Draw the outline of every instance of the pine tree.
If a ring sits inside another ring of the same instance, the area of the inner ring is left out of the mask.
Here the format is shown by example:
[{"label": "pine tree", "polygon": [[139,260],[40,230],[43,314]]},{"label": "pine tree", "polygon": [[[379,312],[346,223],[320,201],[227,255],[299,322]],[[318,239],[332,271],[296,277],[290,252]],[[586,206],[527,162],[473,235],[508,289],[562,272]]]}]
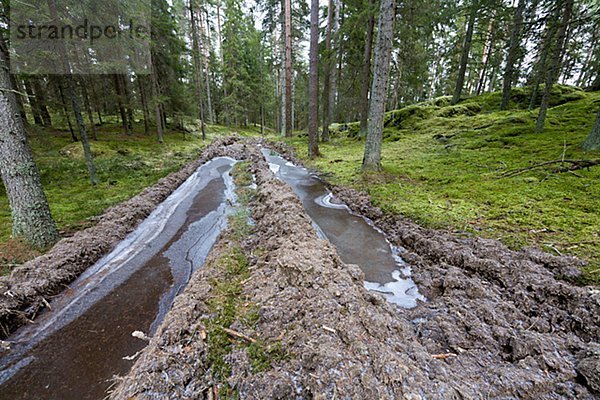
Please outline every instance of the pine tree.
[{"label": "pine tree", "polygon": [[363,161],[362,166],[363,171],[376,170],[381,170],[381,149],[382,141],[383,121],[385,109],[385,100],[387,92],[395,18],[395,9],[396,5],[395,0],[381,0],[373,70],[373,77],[371,91],[371,100],[369,108],[368,127]]},{"label": "pine tree", "polygon": [[55,243],[59,238],[55,223],[53,219],[41,184],[38,170],[28,145],[24,127],[16,103],[15,94],[10,79],[8,65],[8,52],[3,38],[0,33],[0,171],[11,209],[12,221],[12,232],[14,237],[18,237],[39,248],[45,248]]}]

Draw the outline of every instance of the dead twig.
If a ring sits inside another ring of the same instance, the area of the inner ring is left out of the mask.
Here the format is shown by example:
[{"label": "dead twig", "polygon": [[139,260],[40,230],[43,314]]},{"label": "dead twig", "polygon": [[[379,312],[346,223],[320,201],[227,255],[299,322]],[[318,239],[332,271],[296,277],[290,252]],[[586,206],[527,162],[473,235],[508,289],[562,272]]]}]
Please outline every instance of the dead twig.
[{"label": "dead twig", "polygon": [[433,353],[432,358],[437,359],[446,359],[457,356],[457,354],[453,353],[442,353],[440,354],[434,354]]},{"label": "dead twig", "polygon": [[566,172],[570,172],[586,168],[589,168],[600,164],[600,159],[583,160],[569,159],[559,159],[555,160],[547,161],[535,164],[531,166],[514,170],[508,171],[500,175],[501,178],[511,177],[519,175],[525,172],[530,171],[534,169],[552,165],[557,164],[571,164],[568,166],[563,166],[555,169],[553,172],[558,173]]},{"label": "dead twig", "polygon": [[240,339],[244,340],[251,343],[256,343],[255,339],[242,333],[226,328],[223,327],[222,330],[230,336]]}]

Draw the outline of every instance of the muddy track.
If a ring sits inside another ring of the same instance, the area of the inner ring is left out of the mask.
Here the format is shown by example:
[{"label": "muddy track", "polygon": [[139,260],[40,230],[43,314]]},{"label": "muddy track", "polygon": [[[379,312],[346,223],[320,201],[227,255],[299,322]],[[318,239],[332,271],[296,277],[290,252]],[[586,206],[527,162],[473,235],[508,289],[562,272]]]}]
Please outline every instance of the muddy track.
[{"label": "muddy track", "polygon": [[[535,250],[511,251],[495,240],[457,238],[446,232],[427,230],[397,217],[387,216],[371,204],[368,196],[347,188],[332,188],[337,196],[356,212],[368,217],[386,232],[391,241],[407,250],[403,257],[413,265],[413,278],[429,300],[410,311],[396,307],[363,288],[364,275],[356,266],[344,264],[331,244],[318,238],[300,202],[288,186],[276,179],[256,147],[246,146],[247,157],[251,159],[257,184],[256,200],[250,205],[255,227],[244,245],[252,275],[243,281],[242,300],[257,307],[259,320],[250,327],[237,320],[230,327],[262,340],[266,346],[277,345],[285,349],[286,357],[276,360],[268,370],[254,371],[247,346],[239,346],[225,358],[232,371],[226,382],[244,399],[289,398],[364,398],[401,399],[444,398],[594,399],[600,392],[600,291],[596,288],[575,286],[567,281],[577,275],[578,259],[551,256]],[[112,398],[214,398],[220,383],[215,380],[207,356],[211,348],[203,338],[203,323],[212,313],[208,307],[220,274],[210,263],[196,273],[131,373],[119,381]],[[276,146],[289,160],[294,158],[284,146]],[[227,251],[227,238],[213,252]]]},{"label": "muddy track", "polygon": [[20,326],[30,322],[46,307],[51,297],[61,292],[84,271],[112,249],[141,223],[144,219],[201,165],[215,157],[223,155],[241,156],[240,147],[227,147],[232,154],[222,154],[227,145],[236,142],[235,136],[216,140],[202,152],[198,159],[188,164],[180,170],[169,175],[131,199],[109,209],[98,218],[95,225],[57,243],[49,252],[14,269],[9,276],[0,277],[0,339],[5,338]]}]

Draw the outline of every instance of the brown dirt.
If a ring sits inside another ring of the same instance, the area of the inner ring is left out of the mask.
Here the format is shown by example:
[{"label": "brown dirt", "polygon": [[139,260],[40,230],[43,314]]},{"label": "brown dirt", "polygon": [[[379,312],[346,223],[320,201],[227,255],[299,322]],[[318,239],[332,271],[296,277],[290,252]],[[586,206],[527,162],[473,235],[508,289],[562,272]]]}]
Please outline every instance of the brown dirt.
[{"label": "brown dirt", "polygon": [[[561,278],[574,278],[579,260],[548,255],[530,248],[517,253],[492,240],[456,238],[449,233],[424,229],[403,219],[382,214],[365,195],[349,189],[334,188],[335,194],[355,211],[368,217],[387,233],[391,241],[407,250],[403,256],[413,267],[413,278],[429,300],[412,310],[399,309],[363,287],[363,273],[355,266],[343,264],[332,245],[318,238],[301,204],[289,187],[276,179],[257,150],[249,148],[258,187],[255,201],[251,204],[252,216],[256,224],[244,247],[250,263],[251,276],[243,281],[242,299],[258,308],[258,321],[250,327],[238,320],[229,327],[259,339],[267,346],[281,346],[287,356],[272,360],[271,368],[256,370],[247,346],[237,346],[225,358],[232,371],[226,381],[216,382],[206,355],[213,349],[196,334],[205,328],[201,322],[212,315],[206,306],[219,279],[209,264],[199,271],[129,375],[121,380],[111,398],[215,398],[215,386],[223,388],[225,383],[245,399],[331,398],[416,399],[428,398],[463,399],[495,398],[543,399],[596,398],[600,389],[600,290],[592,287],[578,287]],[[214,252],[224,251],[221,244]]]},{"label": "brown dirt", "polygon": [[[0,276],[0,339],[5,338],[17,328],[35,318],[45,307],[48,298],[59,293],[86,269],[110,251],[163,201],[202,164],[215,157],[223,154],[224,146],[234,143],[237,139],[232,137],[217,140],[205,149],[198,159],[188,164],[179,171],[170,174],[131,199],[109,209],[97,219],[96,225],[60,241],[47,253],[15,268],[9,276]],[[233,148],[231,156],[237,156],[241,149]]]}]

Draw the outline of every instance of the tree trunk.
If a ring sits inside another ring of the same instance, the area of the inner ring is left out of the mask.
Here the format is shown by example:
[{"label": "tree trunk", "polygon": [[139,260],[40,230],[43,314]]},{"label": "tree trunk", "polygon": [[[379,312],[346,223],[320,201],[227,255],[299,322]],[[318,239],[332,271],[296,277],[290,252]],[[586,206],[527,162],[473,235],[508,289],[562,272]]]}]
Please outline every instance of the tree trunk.
[{"label": "tree trunk", "polygon": [[591,150],[600,150],[600,110],[599,108],[594,125],[590,133],[582,145],[583,149],[590,151]]},{"label": "tree trunk", "polygon": [[544,76],[547,72],[547,61],[548,55],[553,44],[556,33],[559,14],[561,8],[557,6],[552,17],[547,24],[546,35],[544,39],[542,53],[539,61],[537,64],[537,72],[528,109],[530,111],[534,108],[537,102],[539,87]]},{"label": "tree trunk", "polygon": [[360,100],[361,113],[360,120],[360,137],[365,137],[367,133],[367,122],[369,107],[369,88],[371,73],[372,42],[375,20],[375,11],[373,8],[376,0],[369,0],[369,16],[368,18],[366,35],[365,46],[363,58],[362,76]]},{"label": "tree trunk", "polygon": [[[535,131],[537,134],[543,130],[553,84],[557,80],[561,68],[563,49],[565,45],[566,30],[569,24],[570,23],[574,0],[566,0],[563,12],[562,20],[558,30],[558,34],[553,53],[553,56],[550,67],[547,73],[544,91],[536,124]],[[557,5],[563,3],[559,0]]]},{"label": "tree trunk", "polygon": [[24,124],[27,126],[28,124],[27,115],[25,111],[23,100],[24,96],[22,87],[20,87],[19,83],[19,79],[14,75],[10,74],[11,84],[14,88],[17,93],[15,97],[17,103],[18,109]]},{"label": "tree trunk", "polygon": [[473,34],[476,15],[478,7],[478,0],[472,0],[471,8],[464,42],[461,57],[457,81],[452,101],[452,104],[457,104],[460,100],[461,95],[463,88],[466,70],[468,62],[472,41]]},{"label": "tree trunk", "polygon": [[318,85],[319,81],[318,74],[318,52],[319,22],[319,0],[311,0],[310,35],[309,63],[308,112],[308,133],[309,137],[308,154],[309,158],[313,158],[320,155],[318,145]]},{"label": "tree trunk", "polygon": [[362,167],[363,171],[376,170],[381,170],[381,155],[382,135],[386,96],[387,91],[392,47],[393,43],[396,4],[394,0],[381,0],[373,70],[373,77],[371,91],[371,100],[369,108],[368,127],[363,162]]},{"label": "tree trunk", "polygon": [[284,0],[285,32],[285,105],[286,109],[285,116],[285,137],[291,137],[293,129],[292,120],[292,40],[291,7],[291,0]]},{"label": "tree trunk", "polygon": [[489,41],[486,45],[484,49],[484,64],[478,80],[476,91],[476,95],[480,94],[484,87],[487,76],[487,72],[489,64],[494,48],[494,44],[496,33],[495,25],[495,21],[493,19],[490,23],[489,28],[488,35],[490,35]]},{"label": "tree trunk", "polygon": [[122,127],[124,134],[131,135],[130,126],[125,106],[123,89],[121,85],[121,80],[118,74],[113,74],[113,81],[115,89],[117,101],[118,108],[122,123]]},{"label": "tree trunk", "polygon": [[143,111],[144,119],[144,134],[148,136],[150,135],[150,114],[147,96],[146,89],[143,81],[142,83],[142,76],[138,75],[136,78],[138,83],[138,89],[140,93],[140,99]]},{"label": "tree trunk", "polygon": [[333,18],[333,10],[334,4],[333,0],[329,0],[328,6],[327,23],[325,42],[325,57],[323,71],[323,90],[322,94],[323,108],[322,116],[323,120],[323,128],[321,138],[323,142],[329,142],[329,126],[331,122],[329,110],[329,96],[330,88],[331,68],[333,56],[331,42]]},{"label": "tree trunk", "polygon": [[519,0],[513,19],[513,24],[511,30],[511,34],[509,42],[509,46],[503,80],[503,88],[502,99],[500,109],[502,110],[506,110],[508,106],[510,98],[510,94],[512,86],[514,71],[514,65],[518,57],[519,50],[521,39],[523,16],[524,11],[527,4],[527,0]]},{"label": "tree trunk", "polygon": [[75,133],[70,119],[69,112],[64,94],[63,85],[59,76],[57,79],[57,85],[60,98],[63,110],[64,116],[68,125],[69,131],[73,142],[78,142],[79,140]]},{"label": "tree trunk", "polygon": [[88,92],[86,87],[88,86],[86,81],[82,77],[81,84],[81,88],[84,101],[84,105],[86,109],[89,122],[91,128],[92,140],[98,141],[96,128],[95,123],[93,117],[93,113],[90,101]]},{"label": "tree trunk", "polygon": [[203,99],[203,91],[202,84],[203,86],[202,68],[200,60],[201,49],[198,35],[198,31],[196,19],[196,11],[192,0],[190,0],[189,7],[192,39],[193,51],[193,58],[195,70],[195,78],[197,86],[199,113],[199,117],[201,125],[202,139],[206,139],[205,122]]},{"label": "tree trunk", "polygon": [[343,5],[341,0],[335,0],[334,29],[334,41],[338,57],[336,66],[335,63],[330,74],[329,110],[329,120],[334,121],[339,120],[339,115],[335,118],[337,107],[337,99],[338,81],[341,69],[342,69],[342,63],[343,51],[341,37],[340,26],[343,22],[343,8],[340,7]]},{"label": "tree trunk", "polygon": [[207,36],[204,35],[204,28],[202,19],[202,15],[200,12],[200,19],[199,17],[200,27],[200,32],[202,32],[200,36],[201,44],[203,51],[204,74],[205,80],[206,89],[207,111],[207,115],[209,123],[212,124],[214,123],[214,117],[212,103],[212,99],[210,85],[209,62],[208,64],[209,56],[209,49],[210,41],[208,36],[210,31],[208,17],[208,11],[206,14],[206,24]]},{"label": "tree trunk", "polygon": [[51,127],[52,125],[51,117],[48,110],[46,97],[44,91],[44,89],[41,84],[38,76],[32,77],[32,82],[35,94],[40,115],[42,119],[44,127]]},{"label": "tree trunk", "polygon": [[35,125],[43,126],[43,121],[40,114],[38,102],[32,87],[31,83],[30,78],[24,78],[24,84],[28,99]]},{"label": "tree trunk", "polygon": [[18,110],[10,79],[8,67],[8,53],[3,38],[0,33],[0,171],[11,209],[13,236],[22,238],[31,244],[39,248],[45,248],[55,243],[59,238],[55,223],[52,217],[41,183],[38,170],[28,145],[24,126]]}]

